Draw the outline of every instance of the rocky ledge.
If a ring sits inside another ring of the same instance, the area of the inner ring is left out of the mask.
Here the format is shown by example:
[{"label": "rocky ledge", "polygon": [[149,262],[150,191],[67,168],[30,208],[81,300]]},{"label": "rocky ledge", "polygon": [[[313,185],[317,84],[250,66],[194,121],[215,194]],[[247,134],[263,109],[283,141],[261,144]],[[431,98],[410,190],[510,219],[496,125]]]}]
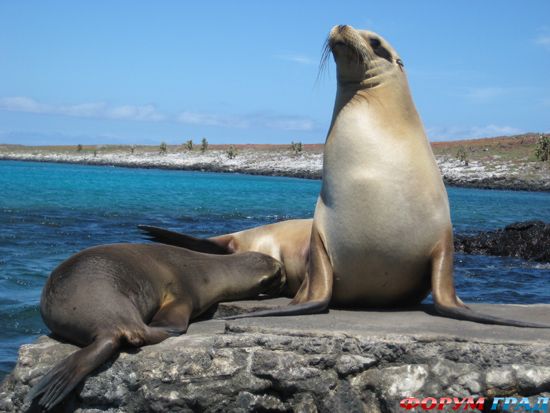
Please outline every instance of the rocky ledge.
[{"label": "rocky ledge", "polygon": [[[225,412],[267,411],[272,412],[405,412],[399,402],[406,397],[455,397],[459,398],[485,396],[489,405],[493,396],[548,397],[550,390],[550,330],[492,326],[447,319],[433,315],[430,306],[404,311],[348,311],[334,310],[322,315],[237,320],[233,321],[207,320],[191,324],[188,334],[134,351],[124,352],[92,374],[58,410],[64,412],[188,412],[192,411]],[[36,343],[22,346],[16,367],[0,386],[0,411],[18,412],[34,410],[22,401],[32,385],[56,363],[74,351],[77,347],[42,336]],[[516,319],[550,323],[550,305],[474,305],[475,310]],[[284,299],[221,304],[214,316],[230,314],[287,303]]]},{"label": "rocky ledge", "polygon": [[455,250],[462,253],[516,257],[539,262],[550,262],[550,225],[541,221],[526,221],[512,224],[495,231],[482,232],[472,235],[455,235]]}]

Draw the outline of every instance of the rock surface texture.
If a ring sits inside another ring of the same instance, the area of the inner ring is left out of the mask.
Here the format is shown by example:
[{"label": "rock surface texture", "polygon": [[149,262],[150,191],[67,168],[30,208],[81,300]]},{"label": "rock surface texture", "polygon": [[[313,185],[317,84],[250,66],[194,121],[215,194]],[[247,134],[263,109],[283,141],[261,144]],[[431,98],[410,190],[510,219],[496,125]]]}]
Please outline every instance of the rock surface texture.
[{"label": "rock surface texture", "polygon": [[534,261],[545,262],[550,262],[550,224],[539,221],[528,221],[511,224],[502,229],[488,232],[483,232],[473,235],[455,235],[455,250],[462,253],[516,257]]},{"label": "rock surface texture", "polygon": [[[461,399],[468,396],[547,396],[550,391],[550,329],[529,329],[483,325],[433,316],[430,305],[412,310],[392,311],[347,311],[335,310],[319,315],[237,320],[233,321],[209,320],[191,324],[188,334],[166,340],[160,344],[122,353],[87,378],[57,411],[66,412],[188,412],[195,411],[218,412],[406,412],[399,404],[404,397],[457,397]],[[42,336],[36,343],[22,346],[16,368],[0,387],[0,412],[34,411],[23,399],[32,385],[55,364],[74,351],[77,347]],[[550,305],[474,305],[475,310],[516,319],[550,323]],[[289,303],[284,299],[220,304],[215,316],[226,315]]]}]

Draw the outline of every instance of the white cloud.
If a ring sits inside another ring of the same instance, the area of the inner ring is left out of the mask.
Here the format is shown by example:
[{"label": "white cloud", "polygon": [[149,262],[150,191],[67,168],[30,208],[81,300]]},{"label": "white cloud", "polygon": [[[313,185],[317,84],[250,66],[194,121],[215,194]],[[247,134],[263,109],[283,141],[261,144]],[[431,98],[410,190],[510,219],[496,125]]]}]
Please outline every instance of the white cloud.
[{"label": "white cloud", "polygon": [[177,120],[182,123],[202,125],[213,126],[219,126],[233,128],[246,128],[250,126],[246,120],[236,116],[231,116],[208,113],[186,111],[177,116]]},{"label": "white cloud", "polygon": [[100,117],[101,113],[106,110],[106,105],[102,103],[81,103],[83,104],[69,105],[53,106],[49,106],[49,113],[69,116],[80,117]]},{"label": "white cloud", "polygon": [[540,34],[535,40],[535,44],[539,45],[547,49],[548,50],[550,50],[550,34]]},{"label": "white cloud", "polygon": [[126,105],[112,108],[106,111],[106,116],[115,119],[139,120],[140,121],[159,121],[165,119],[165,116],[157,111],[153,105],[136,106]]},{"label": "white cloud", "polygon": [[276,129],[292,131],[309,131],[315,129],[315,124],[313,120],[307,118],[291,117],[275,117],[273,118],[269,118],[264,120],[264,126],[271,129]]},{"label": "white cloud", "polygon": [[305,55],[299,54],[289,53],[291,54],[282,54],[273,56],[277,59],[288,61],[304,65],[314,65],[318,63],[314,61],[314,60]]},{"label": "white cloud", "polygon": [[533,92],[533,88],[525,86],[514,86],[510,87],[492,86],[485,86],[481,87],[471,87],[463,89],[463,92],[459,95],[472,103],[479,104],[495,102],[500,98],[507,97],[513,98],[522,96],[523,97],[527,94]]},{"label": "white cloud", "polygon": [[464,139],[471,139],[512,135],[524,133],[524,131],[518,128],[511,126],[490,124],[483,126],[457,127],[456,126],[442,127],[428,127],[427,130],[428,137],[433,141],[455,140]]},{"label": "white cloud", "polygon": [[473,126],[471,129],[471,134],[473,138],[489,137],[493,136],[494,137],[498,136],[513,135],[517,134],[524,133],[524,131],[518,128],[511,126],[503,126],[491,124],[484,126]]},{"label": "white cloud", "polygon": [[211,113],[186,111],[177,116],[177,120],[182,123],[212,126],[221,126],[231,128],[245,128],[256,127],[281,130],[294,131],[309,131],[314,129],[316,125],[312,119],[304,117],[267,114],[229,115],[224,115]]},{"label": "white cloud", "polygon": [[491,101],[508,93],[509,93],[509,90],[501,87],[480,87],[478,88],[468,88],[464,95],[468,99],[475,102],[482,103]]},{"label": "white cloud", "polygon": [[39,103],[30,98],[24,97],[7,97],[0,99],[0,109],[10,111],[22,112],[35,113],[47,113],[51,108],[47,105]]},{"label": "white cloud", "polygon": [[0,110],[19,112],[56,115],[75,117],[92,118],[102,118],[128,120],[143,121],[159,121],[165,119],[165,116],[157,111],[153,105],[145,105],[141,106],[129,105],[111,107],[105,103],[101,102],[84,103],[71,105],[58,105],[42,103],[28,97],[6,97],[0,99]]},{"label": "white cloud", "polygon": [[176,121],[188,124],[223,127],[228,128],[239,128],[243,129],[255,127],[291,131],[312,131],[317,125],[311,118],[295,116],[287,116],[265,113],[261,113],[241,115],[231,115],[203,112],[185,111],[176,116],[167,116],[157,111],[154,105],[144,105],[140,106],[134,105],[110,106],[103,102],[85,103],[70,105],[59,105],[42,103],[28,97],[6,97],[0,99],[0,110],[40,114],[87,118],[94,118],[153,122],[165,120],[170,121]]}]

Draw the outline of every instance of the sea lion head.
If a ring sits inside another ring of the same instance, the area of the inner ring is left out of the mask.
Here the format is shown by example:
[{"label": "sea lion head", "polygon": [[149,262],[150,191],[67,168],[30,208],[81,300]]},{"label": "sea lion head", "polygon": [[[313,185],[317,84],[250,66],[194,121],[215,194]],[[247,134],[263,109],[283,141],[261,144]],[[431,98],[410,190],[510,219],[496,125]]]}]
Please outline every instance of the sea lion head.
[{"label": "sea lion head", "polygon": [[376,87],[382,83],[387,74],[398,74],[403,72],[403,63],[394,48],[381,36],[371,31],[363,30],[357,30],[347,25],[338,25],[333,27],[327,40],[324,55],[325,60],[331,52],[337,65],[337,76],[339,84],[359,85],[365,87]]},{"label": "sea lion head", "polygon": [[286,283],[286,274],[283,263],[265,254],[257,252],[244,252],[236,255],[246,256],[247,266],[247,272],[250,272],[251,276],[251,290],[258,294],[262,294],[270,296],[277,296],[282,290]]}]

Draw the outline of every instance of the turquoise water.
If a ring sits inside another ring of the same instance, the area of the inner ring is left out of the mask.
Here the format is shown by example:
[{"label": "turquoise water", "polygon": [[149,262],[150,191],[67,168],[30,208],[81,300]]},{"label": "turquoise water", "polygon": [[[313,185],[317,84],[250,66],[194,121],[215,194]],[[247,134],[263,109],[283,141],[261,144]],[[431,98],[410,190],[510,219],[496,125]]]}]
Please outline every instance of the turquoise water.
[{"label": "turquoise water", "polygon": [[[32,341],[37,335],[48,333],[39,316],[38,305],[41,289],[51,270],[70,255],[86,247],[103,243],[140,241],[141,237],[136,228],[137,223],[171,228],[199,236],[209,236],[287,219],[311,216],[320,187],[320,181],[287,178],[143,169],[132,169],[61,164],[1,161],[0,169],[0,378],[13,367],[19,345]],[[456,260],[456,278],[459,295],[466,301],[509,303],[550,302],[550,266],[503,258],[457,255]],[[550,220],[550,193],[538,193],[448,188],[455,231],[462,232],[499,228],[512,222],[530,219]]]}]

